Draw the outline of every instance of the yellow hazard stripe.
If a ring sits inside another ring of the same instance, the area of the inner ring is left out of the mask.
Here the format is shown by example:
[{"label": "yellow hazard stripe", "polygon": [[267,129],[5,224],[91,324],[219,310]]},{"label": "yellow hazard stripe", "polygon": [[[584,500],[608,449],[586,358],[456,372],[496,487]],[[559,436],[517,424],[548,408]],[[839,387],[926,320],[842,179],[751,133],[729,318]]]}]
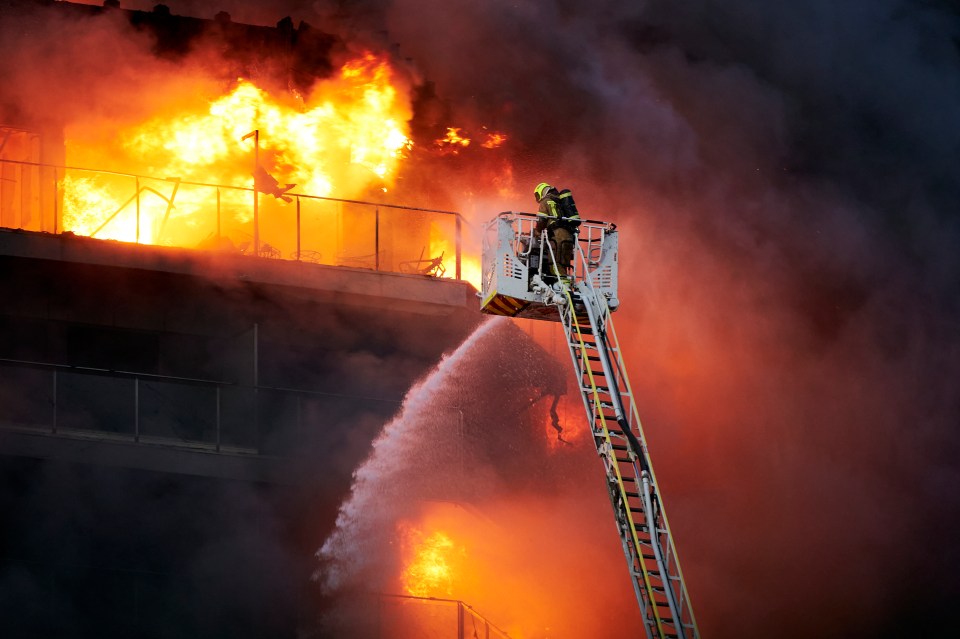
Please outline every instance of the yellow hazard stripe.
[{"label": "yellow hazard stripe", "polygon": [[487,298],[480,309],[485,313],[510,317],[514,317],[530,304],[529,302],[498,294],[494,291]]},{"label": "yellow hazard stripe", "polygon": [[483,301],[481,305],[482,309],[487,307],[491,300],[496,296],[497,296],[497,291],[493,290]]}]

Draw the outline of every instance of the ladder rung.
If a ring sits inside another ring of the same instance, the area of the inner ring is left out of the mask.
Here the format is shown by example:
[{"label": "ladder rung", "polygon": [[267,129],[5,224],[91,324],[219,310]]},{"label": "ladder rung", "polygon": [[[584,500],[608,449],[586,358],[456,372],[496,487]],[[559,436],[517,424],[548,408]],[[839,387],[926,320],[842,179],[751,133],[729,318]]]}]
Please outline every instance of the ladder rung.
[{"label": "ladder rung", "polygon": [[610,395],[609,387],[597,385],[593,386],[585,385],[587,386],[581,386],[581,392],[589,392],[595,389],[597,392],[605,394]]}]

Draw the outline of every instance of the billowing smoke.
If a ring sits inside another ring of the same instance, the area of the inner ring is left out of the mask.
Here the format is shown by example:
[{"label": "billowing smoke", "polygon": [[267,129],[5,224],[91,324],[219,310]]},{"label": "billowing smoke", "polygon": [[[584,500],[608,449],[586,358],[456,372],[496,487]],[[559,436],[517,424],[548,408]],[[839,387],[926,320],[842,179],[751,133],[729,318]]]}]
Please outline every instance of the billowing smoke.
[{"label": "billowing smoke", "polygon": [[960,348],[957,338],[958,148],[957,9],[947,2],[766,3],[453,3],[410,0],[382,4],[381,22],[469,129],[490,126],[507,131],[515,197],[493,196],[463,158],[434,173],[450,186],[448,198],[479,218],[506,209],[532,209],[529,191],[541,178],[572,188],[586,216],[615,220],[623,231],[620,332],[627,334],[627,355],[698,617],[707,636],[892,636],[908,630],[935,637],[956,626],[959,560],[954,541],[960,526],[958,451]]},{"label": "billowing smoke", "polygon": [[[954,604],[960,597],[960,501],[958,380],[960,376],[958,226],[958,16],[956,4],[943,0],[764,3],[559,1],[458,3],[424,0],[332,2],[280,2],[268,17],[261,3],[223,2],[235,19],[273,22],[284,14],[398,43],[425,80],[418,112],[449,115],[448,125],[505,131],[510,140],[494,155],[471,146],[456,157],[429,159],[410,169],[407,203],[462,210],[478,221],[505,209],[530,210],[532,185],[544,179],[573,189],[584,216],[616,221],[622,230],[621,301],[617,322],[703,636],[942,636],[959,622]],[[187,12],[199,3],[168,3],[174,11]]]}]

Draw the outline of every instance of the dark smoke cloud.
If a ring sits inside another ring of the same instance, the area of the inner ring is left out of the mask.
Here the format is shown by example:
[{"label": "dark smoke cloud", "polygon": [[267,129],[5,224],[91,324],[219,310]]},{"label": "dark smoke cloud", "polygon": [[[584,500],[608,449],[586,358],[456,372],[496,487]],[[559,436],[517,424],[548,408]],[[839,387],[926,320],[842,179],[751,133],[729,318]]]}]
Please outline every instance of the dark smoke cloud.
[{"label": "dark smoke cloud", "polygon": [[[438,359],[444,344],[455,344],[471,322],[468,317],[426,323],[423,316],[341,304],[335,310],[300,291],[264,289],[252,283],[115,272],[76,265],[48,279],[36,261],[21,265],[8,257],[3,269],[11,282],[23,282],[26,270],[47,283],[40,291],[3,290],[4,310],[25,326],[33,351],[18,351],[16,323],[5,323],[0,346],[0,358],[41,358],[84,366],[67,347],[62,324],[29,317],[25,308],[44,308],[46,317],[88,319],[92,303],[122,324],[132,316],[166,317],[185,331],[217,327],[217,337],[179,334],[167,324],[157,368],[144,371],[136,356],[126,370],[229,381],[223,396],[224,444],[259,448],[265,457],[282,456],[285,475],[279,484],[191,476],[192,461],[167,461],[163,473],[112,467],[107,463],[73,463],[0,454],[0,625],[8,637],[151,636],[155,637],[290,636],[296,632],[302,606],[312,614],[315,602],[304,603],[317,542],[331,532],[337,507],[349,488],[350,475],[368,453],[372,439],[398,407],[404,390]],[[89,375],[58,376],[59,428],[83,428],[88,436],[114,437],[132,428],[124,410],[109,415],[130,396],[122,384],[90,385]],[[209,437],[209,404],[167,383],[142,380],[140,432],[177,446]],[[7,365],[0,370],[0,420],[6,429],[19,426],[41,437],[51,415],[50,375]],[[229,389],[229,382],[250,383],[255,321],[259,348],[258,433],[241,417],[241,431],[230,428],[231,417],[255,408]],[[173,299],[190,300],[186,313],[204,318],[194,325],[168,304]],[[296,402],[273,387],[315,391]],[[102,364],[114,366],[123,353],[108,347]],[[110,458],[103,441],[90,444],[94,453]],[[117,453],[115,463],[137,463]],[[147,443],[142,454],[161,450]],[[37,332],[53,337],[38,341]]]},{"label": "dark smoke cloud", "polygon": [[183,93],[171,89],[196,84],[199,91],[199,77],[192,79],[188,69],[157,58],[151,51],[152,43],[150,36],[131,29],[123,16],[109,12],[98,15],[54,11],[39,5],[15,2],[0,17],[0,72],[4,80],[4,116],[7,121],[25,121],[35,126],[51,123],[73,125],[79,120],[91,126],[101,122],[117,126],[132,117],[139,118],[169,103],[169,96]]},{"label": "dark smoke cloud", "polygon": [[[8,637],[62,636],[79,637],[104,635],[172,637],[186,631],[195,636],[220,636],[223,632],[271,635],[285,630],[291,610],[290,575],[302,571],[287,537],[287,525],[269,488],[240,483],[188,480],[183,477],[5,457],[0,469],[5,484],[0,499],[4,509],[4,552],[0,565],[0,619]],[[275,609],[267,610],[259,604],[261,588],[276,593]]]},{"label": "dark smoke cloud", "polygon": [[949,602],[960,594],[957,550],[960,425],[957,262],[960,140],[957,7],[948,2],[682,3],[450,3],[412,0],[386,3],[373,28],[385,27],[449,103],[455,119],[503,128],[509,135],[516,199],[485,196],[465,161],[438,171],[455,201],[469,210],[530,209],[529,187],[544,178],[572,188],[588,216],[617,220],[623,231],[621,327],[690,584],[705,636],[891,636],[907,630],[942,637],[959,621]]},{"label": "dark smoke cloud", "polygon": [[[510,194],[491,195],[478,175],[479,155],[431,164],[433,188],[419,205],[455,206],[482,220],[503,209],[531,209],[531,187],[544,178],[572,188],[586,216],[618,221],[623,242],[619,326],[703,636],[944,636],[958,625],[960,504],[960,396],[958,218],[960,145],[957,5],[947,0],[766,3],[564,1],[457,3],[423,0],[275,4],[222,2],[235,19],[272,24],[284,15],[400,43],[458,126],[499,128],[511,136],[492,168],[511,165]],[[169,3],[174,13],[210,13],[196,3]]]}]

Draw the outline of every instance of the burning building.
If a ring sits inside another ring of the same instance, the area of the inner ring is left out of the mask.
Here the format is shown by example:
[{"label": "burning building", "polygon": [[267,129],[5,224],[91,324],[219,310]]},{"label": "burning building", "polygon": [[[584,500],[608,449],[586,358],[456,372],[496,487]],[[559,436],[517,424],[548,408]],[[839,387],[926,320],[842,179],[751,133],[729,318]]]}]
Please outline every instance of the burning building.
[{"label": "burning building", "polygon": [[[0,615],[14,635],[287,636],[412,636],[428,627],[448,632],[469,623],[496,637],[541,632],[569,638],[598,627],[572,605],[562,612],[537,584],[544,573],[522,565],[530,540],[515,536],[510,522],[575,518],[570,460],[590,460],[582,433],[566,425],[565,376],[554,357],[515,328],[492,324],[473,351],[456,357],[423,400],[415,383],[478,326],[474,282],[479,274],[478,248],[463,250],[471,226],[424,178],[434,166],[500,148],[507,136],[486,127],[471,133],[444,120],[444,106],[428,81],[416,85],[398,56],[283,20],[275,28],[174,16],[160,4],[150,12],[60,3],[8,1],[1,26],[13,76],[0,95],[0,261],[4,272],[0,321],[0,436],[7,512]],[[380,476],[367,489],[394,495],[364,518],[336,523],[337,511],[369,496],[350,480],[354,473]],[[597,553],[584,554],[570,566],[622,572],[612,535]],[[545,553],[584,543],[594,525],[535,543]],[[374,448],[398,458],[366,457],[381,427],[399,413],[400,444],[383,434]],[[601,586],[599,578],[589,589],[622,607],[630,590]],[[424,195],[433,208],[397,205],[397,194]],[[570,486],[561,499],[540,490],[558,481]],[[572,604],[584,591],[567,587],[559,598]],[[374,597],[380,616],[360,615]],[[490,181],[509,190],[509,177]]]},{"label": "burning building", "polygon": [[[145,635],[290,634],[295,627],[335,628],[336,616],[299,624],[297,610],[356,610],[331,603],[375,581],[409,598],[424,592],[468,603],[513,636],[613,636],[631,625],[629,595],[576,589],[627,582],[613,537],[597,468],[566,419],[558,441],[546,381],[564,373],[531,366],[543,353],[516,336],[485,328],[455,370],[423,376],[475,326],[470,289],[456,280],[456,220],[462,223],[461,278],[470,281],[475,224],[501,211],[530,208],[533,185],[546,179],[572,189],[585,216],[617,222],[626,246],[620,257],[624,347],[704,636],[952,636],[957,625],[958,567],[956,252],[956,8],[946,0],[830,3],[437,2],[430,0],[282,2],[292,15],[308,15],[317,28],[267,15],[275,7],[230,0],[213,20],[180,17],[199,6],[191,0],[99,6],[7,0],[0,5],[0,214],[3,228],[4,512],[0,613],[24,634],[96,634],[107,623]],[[310,419],[335,426],[304,449],[302,464],[285,457]],[[377,149],[346,132],[355,121],[341,104],[366,105],[363,127],[376,127]],[[349,541],[355,531],[373,530],[381,543],[367,556]],[[305,162],[282,129],[319,142]],[[429,396],[437,415],[400,415]],[[523,392],[472,403],[485,387]],[[365,89],[387,72],[395,93]],[[503,360],[495,343],[508,344],[522,361]],[[97,201],[100,219],[82,216]]]},{"label": "burning building", "polygon": [[388,56],[365,49],[349,52],[336,37],[286,19],[273,28],[236,24],[223,12],[212,21],[176,16],[160,5],[148,12],[62,3],[4,1],[0,29],[9,70],[0,93],[0,299],[0,449],[4,479],[0,621],[9,636],[287,636],[316,627],[312,617],[327,606],[310,581],[316,547],[331,530],[337,506],[377,430],[397,410],[404,391],[477,324],[472,288],[463,280],[462,219],[454,212],[396,206],[384,199],[397,180],[397,165],[409,145],[409,110],[394,94],[403,83]]}]

